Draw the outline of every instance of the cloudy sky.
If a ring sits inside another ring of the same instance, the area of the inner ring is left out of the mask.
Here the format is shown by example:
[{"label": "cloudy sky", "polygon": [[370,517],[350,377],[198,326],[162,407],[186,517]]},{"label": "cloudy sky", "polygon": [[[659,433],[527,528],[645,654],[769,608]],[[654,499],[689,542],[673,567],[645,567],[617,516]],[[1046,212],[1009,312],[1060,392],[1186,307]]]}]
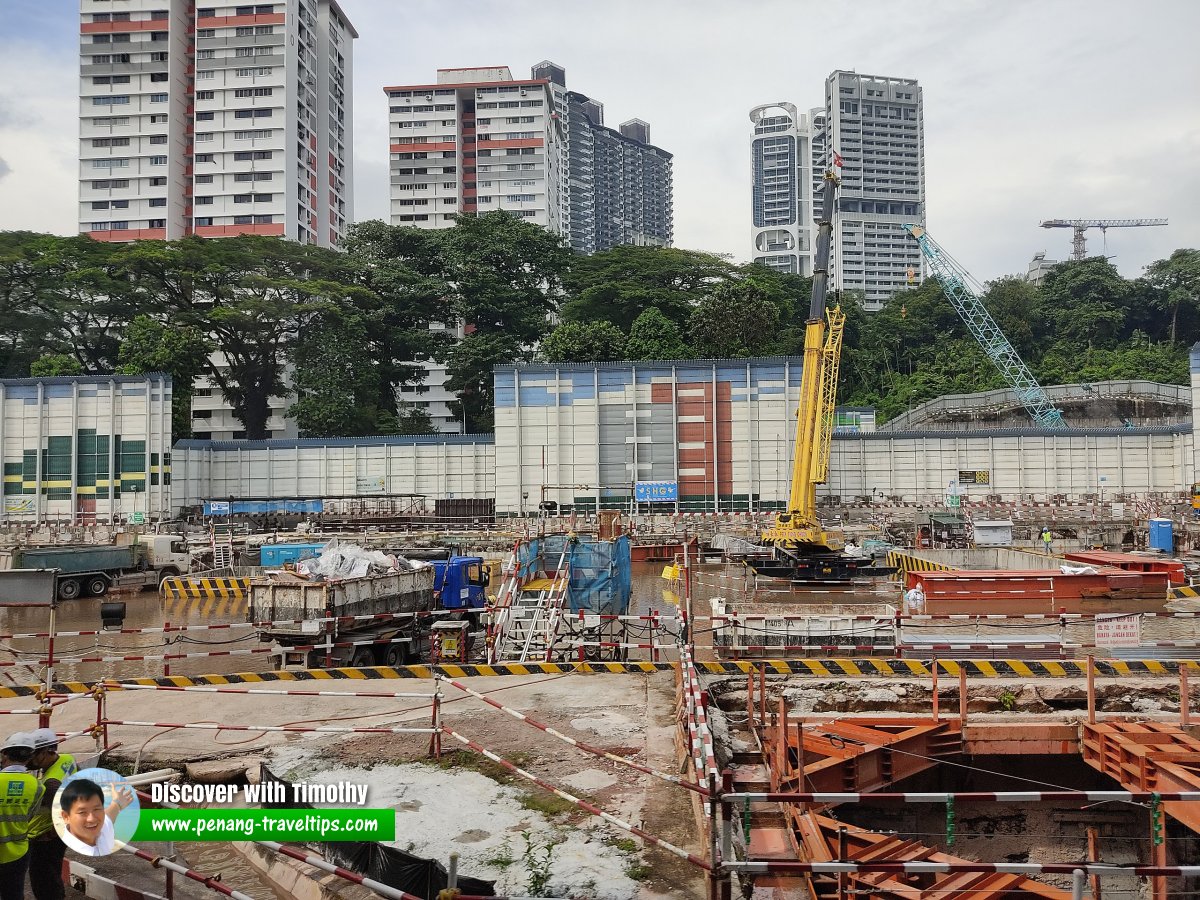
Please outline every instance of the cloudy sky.
[{"label": "cloudy sky", "polygon": [[[1200,52],[1200,2],[1188,0],[935,0],[931,2],[762,0],[340,0],[362,36],[355,45],[355,205],[358,220],[385,215],[387,150],[385,85],[430,82],[437,68],[503,64],[525,78],[531,65],[547,58],[566,67],[568,86],[603,101],[610,125],[636,116],[651,123],[651,140],[674,154],[676,245],[749,258],[749,108],[765,102],[790,101],[802,109],[822,104],[824,78],[835,68],[918,79],[924,90],[929,233],[983,280],[1024,271],[1034,251],[1060,259],[1070,252],[1070,231],[1037,228],[1047,218],[1166,217],[1169,227],[1110,230],[1106,250],[1127,277],[1179,247],[1200,247]],[[74,0],[0,0],[5,16],[0,38],[0,228],[72,233],[76,228],[78,79],[78,3]],[[1100,250],[1101,235],[1093,230],[1088,249]]]}]

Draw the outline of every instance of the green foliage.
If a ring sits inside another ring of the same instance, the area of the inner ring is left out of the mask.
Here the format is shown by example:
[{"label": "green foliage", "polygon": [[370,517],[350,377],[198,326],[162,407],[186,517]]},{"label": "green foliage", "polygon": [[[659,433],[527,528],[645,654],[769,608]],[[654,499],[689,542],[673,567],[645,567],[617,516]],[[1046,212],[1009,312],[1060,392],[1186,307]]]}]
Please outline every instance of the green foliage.
[{"label": "green foliage", "polygon": [[30,365],[30,377],[71,376],[83,374],[82,364],[74,357],[66,354],[46,354],[33,361]]},{"label": "green foliage", "polygon": [[1169,342],[1175,343],[1179,326],[1182,321],[1185,330],[1194,334],[1200,326],[1200,251],[1192,249],[1181,249],[1176,251],[1166,260],[1159,260],[1147,267],[1146,278],[1147,285],[1151,290],[1149,306],[1156,312],[1170,316]]},{"label": "green foliage", "polygon": [[731,279],[737,271],[735,266],[717,256],[701,252],[659,247],[620,246],[588,256],[577,256],[563,282],[570,299],[563,305],[562,316],[564,321],[608,321],[627,333],[641,313],[654,307],[681,328],[685,327],[692,309],[713,285]]},{"label": "green foliage", "polygon": [[511,844],[506,839],[501,845],[493,850],[491,855],[483,860],[484,864],[497,868],[503,871],[509,868],[516,861]]},{"label": "green foliage", "polygon": [[590,322],[566,322],[560,325],[545,338],[541,345],[541,354],[549,362],[581,362],[623,359],[626,341],[620,329],[606,321]]},{"label": "green foliage", "polygon": [[177,439],[191,437],[191,403],[194,393],[194,381],[207,367],[211,345],[201,330],[193,325],[170,326],[143,313],[134,317],[126,329],[118,355],[121,372],[125,374],[144,374],[154,372],[164,372],[172,377],[172,434]]},{"label": "green foliage", "polygon": [[460,393],[470,431],[485,432],[492,429],[493,400],[492,366],[525,358],[533,346],[549,331],[549,317],[558,307],[563,279],[573,259],[564,239],[504,211],[478,216],[460,216],[454,227],[437,232],[451,312],[465,325],[466,336],[445,355],[448,365],[447,389]]},{"label": "green foliage", "polygon": [[755,282],[747,280],[741,282],[721,284],[701,299],[690,315],[688,328],[689,342],[697,354],[704,358],[732,358],[770,354],[777,339],[777,327],[780,315],[779,307],[769,299],[765,291]]},{"label": "green foliage", "polygon": [[551,840],[539,841],[528,829],[520,833],[525,844],[521,858],[526,868],[527,876],[525,888],[529,896],[536,897],[544,896],[550,882],[554,850],[560,841]]},{"label": "green foliage", "polygon": [[[449,389],[460,393],[468,431],[492,429],[494,365],[541,357],[551,361],[800,355],[803,351],[811,280],[680,248],[620,247],[587,257],[573,255],[561,238],[505,212],[461,217],[452,228],[434,231],[366,222],[352,228],[342,252],[257,236],[113,243],[24,232],[0,232],[0,375],[166,371],[174,383],[174,433],[188,435],[191,383],[206,373],[229,399],[249,438],[265,437],[270,398],[297,392],[293,414],[304,435],[431,433],[434,425],[420,407],[397,407],[397,389],[418,382],[429,360],[447,365]],[[1128,281],[1102,257],[1061,263],[1038,288],[1016,277],[987,285],[982,300],[1036,376],[1046,384],[1133,378],[1186,384],[1188,347],[1200,338],[1200,251],[1181,249],[1147,267],[1144,277]],[[849,294],[840,298],[846,317],[839,402],[875,406],[882,422],[935,395],[999,388],[1004,383],[933,280],[897,293],[878,314],[865,314]]]},{"label": "green foliage", "polygon": [[390,421],[385,417],[381,415],[380,420],[380,433],[389,433],[411,435],[436,434],[437,430],[431,417],[425,408],[409,403],[403,402],[398,405],[397,413]]},{"label": "green foliage", "polygon": [[625,347],[626,358],[633,361],[648,360],[667,360],[688,358],[692,354],[675,322],[668,318],[656,307],[650,307],[642,312],[633,323]]}]

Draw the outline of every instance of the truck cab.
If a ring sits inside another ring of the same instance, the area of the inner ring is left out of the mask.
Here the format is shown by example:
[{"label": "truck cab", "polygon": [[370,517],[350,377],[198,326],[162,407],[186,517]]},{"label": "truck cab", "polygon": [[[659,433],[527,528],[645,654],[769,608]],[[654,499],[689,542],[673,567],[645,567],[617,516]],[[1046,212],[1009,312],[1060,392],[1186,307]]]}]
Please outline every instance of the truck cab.
[{"label": "truck cab", "polygon": [[191,570],[192,558],[185,538],[179,535],[160,534],[158,535],[143,535],[138,539],[142,549],[142,556],[147,568],[156,572],[159,579],[185,574]]},{"label": "truck cab", "polygon": [[455,556],[447,560],[439,560],[432,563],[435,572],[434,591],[435,605],[443,609],[460,610],[481,610],[486,606],[487,598],[486,591],[490,581],[490,572],[482,557],[468,556]]}]

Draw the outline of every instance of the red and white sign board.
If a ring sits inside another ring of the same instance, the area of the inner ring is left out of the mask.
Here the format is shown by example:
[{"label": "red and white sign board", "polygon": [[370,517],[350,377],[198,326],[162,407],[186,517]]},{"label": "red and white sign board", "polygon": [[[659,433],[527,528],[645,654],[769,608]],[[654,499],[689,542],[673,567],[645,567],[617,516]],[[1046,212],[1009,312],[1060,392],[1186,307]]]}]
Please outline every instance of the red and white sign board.
[{"label": "red and white sign board", "polygon": [[1095,643],[1097,647],[1106,648],[1122,648],[1137,647],[1141,646],[1140,615],[1097,615],[1095,622]]}]

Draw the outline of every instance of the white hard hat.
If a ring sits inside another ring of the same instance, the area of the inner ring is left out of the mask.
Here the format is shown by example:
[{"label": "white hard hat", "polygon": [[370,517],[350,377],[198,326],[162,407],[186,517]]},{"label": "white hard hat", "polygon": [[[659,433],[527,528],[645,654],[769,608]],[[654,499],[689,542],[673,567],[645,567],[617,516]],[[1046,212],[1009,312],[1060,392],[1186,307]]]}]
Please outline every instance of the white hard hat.
[{"label": "white hard hat", "polygon": [[30,733],[16,732],[6,738],[0,747],[0,751],[12,749],[26,749],[30,750],[34,749],[34,744]]},{"label": "white hard hat", "polygon": [[33,749],[38,750],[57,747],[60,739],[54,730],[49,728],[38,728],[28,734],[32,742]]}]

